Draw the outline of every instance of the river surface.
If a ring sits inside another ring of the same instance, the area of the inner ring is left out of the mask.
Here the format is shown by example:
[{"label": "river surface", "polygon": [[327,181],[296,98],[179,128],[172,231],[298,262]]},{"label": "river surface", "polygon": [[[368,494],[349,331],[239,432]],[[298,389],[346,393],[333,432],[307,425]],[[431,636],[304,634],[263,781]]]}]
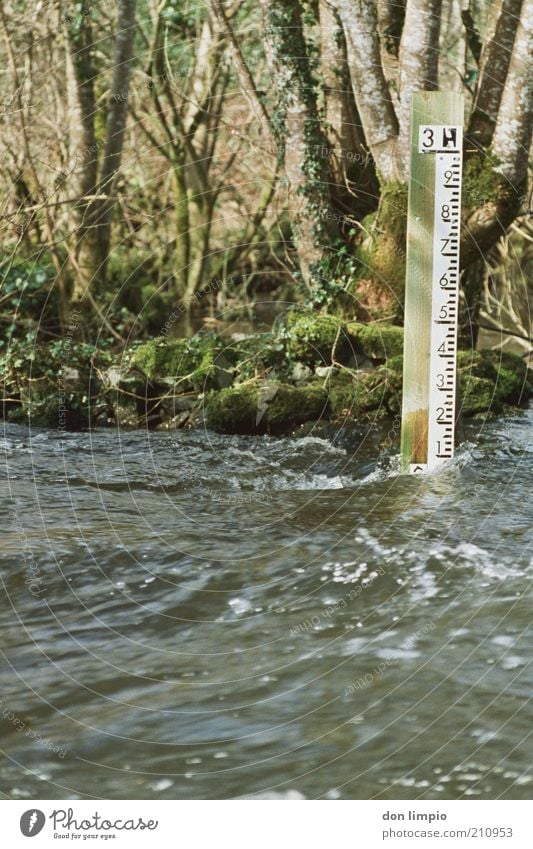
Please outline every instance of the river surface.
[{"label": "river surface", "polygon": [[208,432],[94,432],[62,435],[49,430],[7,426],[2,433],[1,572],[2,577],[0,726],[2,735],[0,790],[4,798],[134,798],[215,799],[255,795],[286,798],[367,799],[531,798],[533,794],[532,490],[532,412],[484,425],[471,425],[454,461],[435,475],[400,477],[394,457],[380,446],[385,434],[376,427],[325,438],[224,437]]}]

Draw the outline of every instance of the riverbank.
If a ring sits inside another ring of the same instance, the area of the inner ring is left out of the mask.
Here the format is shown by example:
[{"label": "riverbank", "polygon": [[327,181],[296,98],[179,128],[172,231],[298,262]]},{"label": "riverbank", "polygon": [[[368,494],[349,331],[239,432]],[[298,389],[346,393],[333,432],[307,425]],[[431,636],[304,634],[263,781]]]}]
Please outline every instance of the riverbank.
[{"label": "riverbank", "polygon": [[[46,346],[29,347],[18,343],[3,357],[3,415],[7,421],[74,431],[103,426],[118,426],[126,428],[177,429],[205,427],[223,434],[301,434],[317,428],[352,426],[360,422],[393,420],[401,412],[403,329],[392,325],[347,322],[335,316],[292,309],[268,331],[250,335],[205,329],[188,339],[163,336],[133,344],[120,351],[78,342],[69,337]],[[520,357],[498,351],[458,351],[459,408],[463,417],[501,415],[526,403],[533,394],[533,377]]]}]

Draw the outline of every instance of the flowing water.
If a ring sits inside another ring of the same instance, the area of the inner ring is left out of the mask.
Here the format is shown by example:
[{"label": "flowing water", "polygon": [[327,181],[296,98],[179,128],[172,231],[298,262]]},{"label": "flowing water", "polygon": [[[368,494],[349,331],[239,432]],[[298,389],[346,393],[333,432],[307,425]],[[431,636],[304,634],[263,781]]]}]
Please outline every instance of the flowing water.
[{"label": "flowing water", "polygon": [[255,794],[288,798],[531,798],[533,788],[532,619],[531,505],[532,413],[471,428],[455,460],[437,474],[421,477],[399,476],[395,459],[379,446],[385,434],[374,428],[323,438],[224,437],[208,432],[99,432],[67,434],[9,426],[3,432],[2,569],[0,726],[2,731],[1,794],[11,798],[231,798]]}]

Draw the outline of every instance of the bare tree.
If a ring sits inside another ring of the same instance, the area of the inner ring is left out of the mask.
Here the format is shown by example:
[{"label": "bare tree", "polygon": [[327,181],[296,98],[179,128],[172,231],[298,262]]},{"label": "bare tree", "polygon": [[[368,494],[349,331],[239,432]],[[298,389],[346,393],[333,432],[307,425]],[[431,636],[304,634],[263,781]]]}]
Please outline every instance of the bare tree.
[{"label": "bare tree", "polygon": [[120,166],[124,143],[134,42],[136,30],[136,0],[118,0],[112,79],[107,115],[104,148],[100,172],[97,176],[98,161],[94,131],[95,109],[93,84],[94,72],[91,60],[92,37],[89,16],[83,16],[67,29],[68,68],[72,68],[70,88],[73,93],[74,115],[74,139],[73,152],[75,157],[82,156],[78,168],[81,218],[75,254],[78,272],[76,276],[72,299],[77,302],[86,296],[90,285],[96,276],[104,279],[110,246],[111,226],[114,204],[113,195],[114,185]]}]

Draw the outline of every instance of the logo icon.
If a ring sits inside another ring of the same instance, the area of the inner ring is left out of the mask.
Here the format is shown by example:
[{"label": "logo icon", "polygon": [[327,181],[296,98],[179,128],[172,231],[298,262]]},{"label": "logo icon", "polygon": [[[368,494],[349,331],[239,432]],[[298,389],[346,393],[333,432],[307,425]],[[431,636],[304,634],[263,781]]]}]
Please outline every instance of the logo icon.
[{"label": "logo icon", "polygon": [[268,405],[274,400],[278,392],[279,388],[277,384],[270,382],[271,383],[266,382],[263,387],[259,391],[257,400],[256,423],[257,428],[268,409]]},{"label": "logo icon", "polygon": [[23,835],[27,837],[33,837],[40,833],[45,824],[46,818],[43,812],[37,809],[31,809],[23,813],[20,819],[20,828]]}]

